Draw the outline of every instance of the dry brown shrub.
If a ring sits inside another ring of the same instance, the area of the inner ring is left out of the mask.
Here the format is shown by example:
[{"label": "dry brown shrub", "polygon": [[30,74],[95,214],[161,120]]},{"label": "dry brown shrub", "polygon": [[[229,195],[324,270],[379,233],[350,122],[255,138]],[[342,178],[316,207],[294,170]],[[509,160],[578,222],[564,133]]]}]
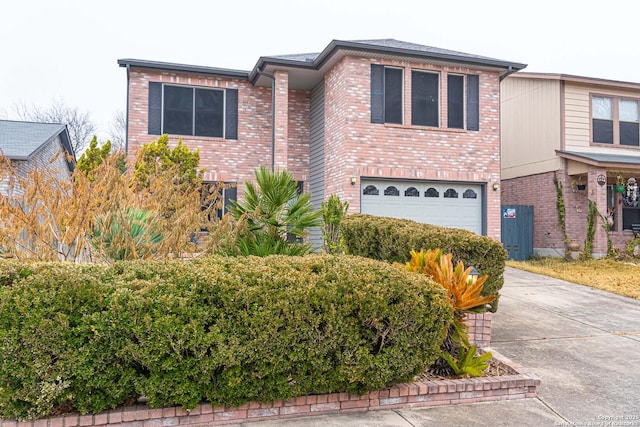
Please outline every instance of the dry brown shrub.
[{"label": "dry brown shrub", "polygon": [[[204,201],[208,207],[203,209],[199,182],[189,185],[181,184],[178,169],[159,170],[151,177],[148,186],[141,186],[133,177],[132,168],[122,173],[118,166],[120,153],[113,153],[100,165],[86,176],[77,168],[70,179],[63,179],[49,167],[32,167],[27,176],[22,179],[8,159],[0,156],[0,178],[9,184],[9,194],[0,194],[0,252],[18,259],[84,261],[111,261],[104,244],[94,239],[95,234],[113,233],[113,223],[120,225],[108,245],[125,251],[129,259],[191,256],[200,249],[194,238],[203,229],[212,229],[215,216],[210,213],[221,205],[220,191],[212,191]],[[141,250],[131,230],[134,225],[151,226],[162,236],[161,241],[147,250]],[[132,210],[148,211],[154,220],[152,224],[136,224],[130,221],[126,213]]]}]

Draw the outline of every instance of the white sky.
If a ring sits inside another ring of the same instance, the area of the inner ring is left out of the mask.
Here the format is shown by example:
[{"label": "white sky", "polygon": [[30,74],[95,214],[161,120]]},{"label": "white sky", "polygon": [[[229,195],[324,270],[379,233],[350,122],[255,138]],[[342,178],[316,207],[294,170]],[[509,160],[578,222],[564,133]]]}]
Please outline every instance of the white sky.
[{"label": "white sky", "polygon": [[56,0],[5,0],[0,7],[0,114],[10,115],[18,102],[46,106],[59,97],[68,105],[89,112],[100,128],[99,137],[105,137],[108,124],[116,111],[126,109],[126,71],[117,65],[117,58],[132,58],[245,70],[251,70],[261,56],[322,51],[332,39],[348,40],[389,38],[527,64],[525,71],[559,73],[634,82],[640,82],[640,2],[636,0],[610,0],[606,2],[551,0],[518,1],[492,0],[386,0],[263,0],[153,0]]}]

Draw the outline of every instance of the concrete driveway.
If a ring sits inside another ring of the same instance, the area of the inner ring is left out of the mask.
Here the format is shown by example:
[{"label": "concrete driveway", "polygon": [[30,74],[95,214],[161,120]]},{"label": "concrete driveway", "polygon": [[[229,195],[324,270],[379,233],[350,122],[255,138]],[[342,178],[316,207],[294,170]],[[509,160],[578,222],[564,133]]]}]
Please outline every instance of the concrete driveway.
[{"label": "concrete driveway", "polygon": [[492,348],[540,377],[541,381],[537,398],[532,399],[451,406],[335,415],[241,424],[250,427],[282,426],[286,427],[377,426],[558,426],[565,425],[588,426],[640,426],[640,301],[596,290],[583,286],[514,269],[507,268],[499,309],[492,319]]}]

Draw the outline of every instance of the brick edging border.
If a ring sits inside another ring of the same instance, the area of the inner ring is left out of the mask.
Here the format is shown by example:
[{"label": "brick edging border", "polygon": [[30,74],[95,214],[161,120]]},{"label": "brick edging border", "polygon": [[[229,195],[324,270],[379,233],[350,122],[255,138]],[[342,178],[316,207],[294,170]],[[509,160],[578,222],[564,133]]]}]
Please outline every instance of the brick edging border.
[{"label": "brick edging border", "polygon": [[239,407],[221,406],[216,407],[206,403],[200,405],[188,412],[179,407],[152,409],[145,406],[132,406],[89,415],[70,414],[59,417],[20,422],[12,420],[0,420],[0,427],[86,427],[90,426],[129,427],[158,427],[182,425],[201,425],[216,426],[228,424],[330,414],[372,411],[414,407],[423,407],[529,398],[535,397],[540,380],[535,374],[529,373],[521,366],[511,361],[490,348],[485,348],[484,351],[491,351],[494,358],[512,370],[514,374],[498,376],[463,379],[427,381],[397,384],[387,389],[370,392],[362,396],[357,396],[346,393],[336,393],[305,396],[267,403],[250,402]]}]

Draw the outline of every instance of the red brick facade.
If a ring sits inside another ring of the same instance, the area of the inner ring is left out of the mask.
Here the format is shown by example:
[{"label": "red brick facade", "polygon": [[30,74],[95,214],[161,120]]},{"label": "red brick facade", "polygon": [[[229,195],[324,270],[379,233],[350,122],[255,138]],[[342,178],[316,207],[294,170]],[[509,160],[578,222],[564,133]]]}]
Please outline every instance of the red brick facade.
[{"label": "red brick facade", "polygon": [[[325,81],[325,169],[326,173],[325,194],[335,193],[349,201],[351,213],[359,212],[360,202],[360,185],[350,186],[351,176],[362,177],[479,182],[486,183],[490,188],[492,182],[499,182],[500,177],[499,90],[499,76],[497,72],[493,73],[467,68],[438,67],[408,62],[389,61],[381,62],[366,58],[346,57],[327,74]],[[404,124],[372,124],[370,118],[370,71],[372,63],[401,67],[404,71]],[[447,128],[446,87],[446,74],[480,74],[480,131],[470,131]],[[411,125],[411,70],[431,70],[440,72],[441,98],[440,118],[441,124],[438,128]],[[500,240],[500,192],[487,191],[487,235]]]},{"label": "red brick facade", "polygon": [[[500,103],[499,78],[506,71],[500,67],[465,66],[462,62],[437,62],[413,59],[381,60],[379,55],[349,53],[339,58],[316,78],[324,87],[324,115],[323,119],[324,147],[324,198],[334,193],[350,203],[350,213],[360,212],[360,178],[456,181],[486,185],[485,222],[487,235],[500,241],[500,192],[492,191],[492,183],[500,181]],[[259,85],[247,74],[248,78],[222,77],[188,68],[183,71],[163,71],[161,67],[129,66],[128,145],[129,156],[134,156],[139,147],[158,137],[148,133],[148,96],[149,81],[192,86],[238,90],[238,140],[219,138],[169,135],[174,144],[180,136],[190,149],[200,148],[201,166],[206,169],[205,180],[227,181],[240,183],[253,179],[253,171],[260,165],[274,165],[278,169],[287,169],[298,180],[305,181],[305,190],[309,191],[311,86],[300,85],[301,73],[296,67],[274,65],[272,69],[275,108],[272,112],[271,77]],[[373,63],[403,69],[403,124],[371,123],[371,67]],[[447,77],[448,73],[479,76],[479,131],[447,128]],[[430,71],[439,73],[439,127],[411,126],[411,70]],[[238,197],[242,197],[242,185],[238,185]],[[271,125],[275,115],[275,129]]]},{"label": "red brick facade", "polygon": [[[597,184],[597,175],[606,175],[606,170],[591,167],[588,174],[588,181],[584,190],[578,190],[571,186],[571,177],[563,170],[504,180],[501,187],[503,205],[534,205],[534,251],[540,255],[551,256],[564,256],[565,252],[564,236],[559,223],[557,203],[557,191],[554,182],[554,175],[562,184],[562,194],[565,208],[567,243],[576,240],[579,245],[579,251],[583,251],[586,238],[587,218],[590,200],[595,202],[601,215],[606,218],[607,194],[606,186]],[[616,194],[615,221],[615,229],[608,234],[614,247],[624,252],[628,240],[633,238],[633,233],[629,230],[622,230],[620,194]],[[598,216],[596,220],[592,256],[601,257],[606,255],[608,242],[602,218]]]}]

